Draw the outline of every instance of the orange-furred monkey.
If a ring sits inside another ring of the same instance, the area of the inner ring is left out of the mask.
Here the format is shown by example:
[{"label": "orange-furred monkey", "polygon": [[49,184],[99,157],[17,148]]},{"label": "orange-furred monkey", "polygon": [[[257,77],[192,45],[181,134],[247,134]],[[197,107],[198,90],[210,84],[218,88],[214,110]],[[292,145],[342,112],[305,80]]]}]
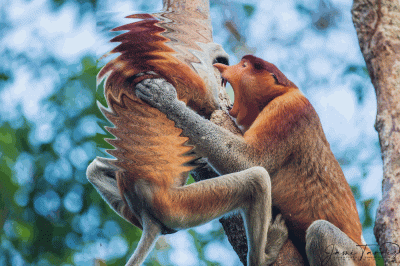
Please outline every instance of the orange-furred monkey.
[{"label": "orange-furred monkey", "polygon": [[272,186],[272,205],[280,211],[288,226],[291,237],[296,246],[306,254],[310,265],[375,265],[373,254],[363,241],[362,229],[353,195],[340,167],[332,152],[324,134],[318,115],[310,103],[294,84],[290,81],[272,64],[251,55],[246,55],[238,65],[228,66],[218,63],[214,65],[221,73],[223,83],[229,82],[234,90],[235,100],[230,113],[245,130],[243,137],[235,135],[203,118],[177,99],[174,87],[162,79],[144,80],[136,86],[136,95],[168,116],[196,148],[197,155],[207,157],[212,166],[221,174],[232,173],[253,167],[264,167],[270,175]]},{"label": "orange-furred monkey", "polygon": [[[269,175],[264,168],[239,165],[234,169],[227,169],[221,172],[226,175],[185,186],[189,172],[198,167],[193,147],[187,144],[188,138],[181,135],[182,131],[163,113],[144,102],[135,95],[135,84],[144,79],[152,78],[155,82],[162,77],[173,85],[178,98],[197,112],[207,116],[219,107],[213,63],[228,61],[227,56],[220,46],[211,42],[203,24],[209,20],[196,7],[183,13],[167,12],[152,15],[144,14],[128,16],[135,22],[114,29],[125,32],[115,37],[112,41],[120,43],[110,53],[120,54],[104,66],[98,75],[99,80],[105,80],[104,92],[108,105],[108,109],[102,108],[104,115],[115,126],[107,129],[116,138],[107,141],[116,148],[108,151],[116,160],[96,158],[87,168],[87,178],[115,211],[131,223],[144,230],[136,250],[126,265],[141,265],[159,235],[202,224],[233,211],[239,211],[244,217],[249,249],[247,258],[249,266],[269,265],[274,262],[282,246],[287,239],[288,232],[283,219],[279,216],[271,224],[271,187]],[[185,22],[190,17],[191,23]],[[211,77],[207,76],[211,72]]]}]

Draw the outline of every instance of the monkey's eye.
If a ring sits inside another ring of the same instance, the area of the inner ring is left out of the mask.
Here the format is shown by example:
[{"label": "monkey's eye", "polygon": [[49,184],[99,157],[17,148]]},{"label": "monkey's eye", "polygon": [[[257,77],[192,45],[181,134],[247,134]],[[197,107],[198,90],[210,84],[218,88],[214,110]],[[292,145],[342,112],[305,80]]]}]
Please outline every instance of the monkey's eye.
[{"label": "monkey's eye", "polygon": [[247,66],[247,62],[244,62],[242,65],[242,67],[246,67]]},{"label": "monkey's eye", "polygon": [[275,74],[271,73],[273,74],[271,74],[274,79],[276,83],[279,83],[277,78]]},{"label": "monkey's eye", "polygon": [[218,57],[213,60],[213,64],[218,63],[224,64],[225,65],[229,65],[229,59],[225,57],[221,56]]}]

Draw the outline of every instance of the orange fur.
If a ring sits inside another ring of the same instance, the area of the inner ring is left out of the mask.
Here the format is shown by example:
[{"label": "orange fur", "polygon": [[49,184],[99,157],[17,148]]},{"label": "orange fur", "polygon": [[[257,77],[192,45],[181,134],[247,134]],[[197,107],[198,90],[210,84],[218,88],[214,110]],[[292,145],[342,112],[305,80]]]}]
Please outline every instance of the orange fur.
[{"label": "orange fur", "polygon": [[[105,89],[104,93],[108,104],[108,109],[102,109],[105,116],[115,127],[106,129],[117,138],[108,140],[116,149],[107,151],[118,160],[112,162],[120,169],[115,176],[122,196],[133,187],[134,183],[139,180],[148,180],[161,188],[182,185],[186,182],[188,172],[195,168],[190,163],[195,157],[185,155],[193,149],[186,145],[188,138],[180,136],[182,130],[175,128],[173,122],[167,119],[163,113],[143,102],[135,96],[134,88],[137,83],[146,78],[163,77],[175,86],[177,90],[178,97],[199,113],[209,115],[218,107],[215,97],[206,87],[204,82],[192,67],[190,63],[196,62],[196,57],[184,51],[190,49],[201,49],[191,44],[191,38],[201,42],[209,42],[204,32],[193,33],[190,38],[176,36],[175,31],[182,36],[188,30],[184,23],[179,21],[185,18],[177,14],[167,12],[152,15],[146,14],[133,15],[127,17],[140,20],[117,28],[112,31],[127,31],[110,40],[119,43],[108,55],[119,52],[119,56],[107,63],[98,74],[98,83],[105,78]],[[137,215],[125,207],[124,217],[136,226],[141,227]],[[166,204],[172,200],[162,193],[154,200]],[[198,13],[192,12],[191,18],[205,19]],[[153,71],[158,74],[137,75],[149,71]],[[180,48],[181,53],[177,53],[171,46]],[[170,19],[175,23],[167,23]]]},{"label": "orange fur", "polygon": [[324,133],[318,116],[311,104],[293,83],[288,80],[274,65],[253,56],[245,56],[238,65],[228,66],[221,64],[213,64],[221,73],[224,83],[229,82],[232,86],[235,96],[234,104],[230,114],[237,119],[237,123],[245,128],[244,139],[247,144],[253,147],[260,161],[260,165],[266,168],[271,177],[273,205],[281,212],[289,228],[294,236],[294,242],[300,251],[305,249],[305,232],[313,221],[321,219],[329,221],[345,233],[358,244],[362,245],[362,228],[359,218],[354,197],[340,167],[331,150]]}]

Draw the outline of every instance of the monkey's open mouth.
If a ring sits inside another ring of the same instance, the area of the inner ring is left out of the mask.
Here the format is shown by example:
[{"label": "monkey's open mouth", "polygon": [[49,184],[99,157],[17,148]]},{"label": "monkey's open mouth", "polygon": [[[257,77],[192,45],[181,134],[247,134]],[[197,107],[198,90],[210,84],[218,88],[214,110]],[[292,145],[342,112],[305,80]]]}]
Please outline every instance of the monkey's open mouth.
[{"label": "monkey's open mouth", "polygon": [[226,87],[226,85],[228,81],[226,78],[222,77],[221,78],[221,86]]}]

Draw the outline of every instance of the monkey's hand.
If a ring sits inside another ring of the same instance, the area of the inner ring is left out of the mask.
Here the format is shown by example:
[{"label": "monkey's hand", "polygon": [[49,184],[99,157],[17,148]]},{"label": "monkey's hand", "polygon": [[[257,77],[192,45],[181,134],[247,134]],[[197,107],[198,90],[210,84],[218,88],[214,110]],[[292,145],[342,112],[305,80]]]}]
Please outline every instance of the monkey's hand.
[{"label": "monkey's hand", "polygon": [[135,93],[137,97],[148,103],[152,106],[156,108],[165,113],[168,112],[169,107],[175,103],[175,104],[180,101],[177,98],[177,93],[175,89],[172,84],[161,78],[155,79],[146,79],[138,83],[135,88],[136,89]]}]

